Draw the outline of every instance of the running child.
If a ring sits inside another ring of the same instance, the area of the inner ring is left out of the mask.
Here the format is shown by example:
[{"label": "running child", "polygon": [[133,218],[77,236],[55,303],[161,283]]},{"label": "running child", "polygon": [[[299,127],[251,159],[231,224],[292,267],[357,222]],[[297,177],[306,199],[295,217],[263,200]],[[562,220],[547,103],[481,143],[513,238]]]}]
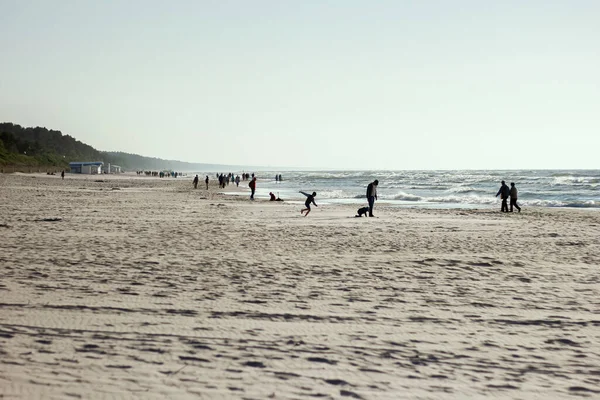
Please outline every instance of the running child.
[{"label": "running child", "polygon": [[300,193],[304,194],[307,198],[305,202],[305,206],[306,208],[301,210],[301,214],[303,214],[306,210],[306,214],[303,216],[307,216],[310,213],[311,209],[310,207],[311,203],[318,207],[314,200],[317,194],[314,192],[311,194],[305,193],[307,192],[300,191]]}]

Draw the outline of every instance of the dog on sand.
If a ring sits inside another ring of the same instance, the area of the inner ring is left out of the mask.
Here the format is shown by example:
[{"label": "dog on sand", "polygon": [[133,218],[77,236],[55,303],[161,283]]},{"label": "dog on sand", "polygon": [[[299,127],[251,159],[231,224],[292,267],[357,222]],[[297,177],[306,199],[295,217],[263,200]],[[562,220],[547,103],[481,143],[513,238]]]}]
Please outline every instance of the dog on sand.
[{"label": "dog on sand", "polygon": [[365,206],[366,207],[359,208],[357,211],[357,215],[354,217],[362,217],[364,215],[366,216],[369,210],[369,208]]}]

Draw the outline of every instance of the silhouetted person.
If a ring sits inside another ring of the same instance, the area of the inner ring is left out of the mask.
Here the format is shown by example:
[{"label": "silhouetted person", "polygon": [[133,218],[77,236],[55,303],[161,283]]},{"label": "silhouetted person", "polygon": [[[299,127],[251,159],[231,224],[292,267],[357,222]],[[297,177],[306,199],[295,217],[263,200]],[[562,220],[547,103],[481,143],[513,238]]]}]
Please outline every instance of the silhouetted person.
[{"label": "silhouetted person", "polygon": [[507,200],[509,196],[510,192],[510,188],[505,184],[505,181],[501,181],[501,186],[496,196],[500,195],[502,200],[501,211],[502,212],[508,212],[508,209]]},{"label": "silhouetted person", "polygon": [[61,179],[64,180],[65,173],[64,170],[61,172]]},{"label": "silhouetted person", "polygon": [[209,183],[209,179],[208,174],[205,179],[206,186],[206,190],[208,190]]},{"label": "silhouetted person", "polygon": [[199,182],[199,180],[198,175],[196,175],[193,181],[194,189],[196,189]]},{"label": "silhouetted person", "polygon": [[270,201],[276,201],[276,199],[275,195],[271,192],[269,193],[270,197]]},{"label": "silhouetted person", "polygon": [[511,183],[510,194],[510,212],[513,212],[513,205],[520,213],[521,209],[520,207],[517,203],[518,193],[515,183]]},{"label": "silhouetted person", "polygon": [[304,216],[306,216],[310,213],[311,209],[310,207],[311,203],[315,205],[315,206],[319,206],[315,203],[314,199],[317,195],[315,191],[311,194],[305,193],[307,192],[300,191],[300,193],[304,194],[307,198],[305,202],[305,206],[306,208],[301,210],[301,214],[306,213]]},{"label": "silhouetted person", "polygon": [[373,212],[374,204],[377,199],[377,194],[378,180],[375,180],[367,186],[367,190],[366,195],[368,201],[369,209],[369,217],[374,217]]},{"label": "silhouetted person", "polygon": [[256,177],[253,177],[249,184],[249,186],[251,190],[251,194],[250,199],[253,200],[254,200],[254,196],[256,188]]}]

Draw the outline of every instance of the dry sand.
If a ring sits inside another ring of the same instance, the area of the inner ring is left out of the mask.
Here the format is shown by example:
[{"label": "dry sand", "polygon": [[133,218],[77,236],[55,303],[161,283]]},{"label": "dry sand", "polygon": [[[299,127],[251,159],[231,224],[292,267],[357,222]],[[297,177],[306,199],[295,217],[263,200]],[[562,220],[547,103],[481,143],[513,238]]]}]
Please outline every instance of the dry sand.
[{"label": "dry sand", "polygon": [[0,176],[0,398],[185,399],[189,398],[278,399],[548,398],[600,397],[600,213],[588,210],[526,209],[521,213],[502,214],[494,210],[423,210],[375,206],[379,218],[353,218],[356,206],[321,206],[304,219],[298,205],[220,196],[217,188],[192,190],[191,179],[162,179],[127,177],[54,176],[13,174]]}]

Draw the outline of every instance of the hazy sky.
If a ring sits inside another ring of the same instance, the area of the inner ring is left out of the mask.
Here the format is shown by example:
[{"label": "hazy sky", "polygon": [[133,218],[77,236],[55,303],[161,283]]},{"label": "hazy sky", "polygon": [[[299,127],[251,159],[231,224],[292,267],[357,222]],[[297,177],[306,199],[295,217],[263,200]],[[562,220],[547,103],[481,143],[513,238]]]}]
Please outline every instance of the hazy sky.
[{"label": "hazy sky", "polygon": [[0,0],[0,121],[57,129],[101,150],[117,150],[170,159],[208,163],[361,169],[600,168],[600,1],[554,0],[532,1],[425,1],[325,1],[240,1]]}]

